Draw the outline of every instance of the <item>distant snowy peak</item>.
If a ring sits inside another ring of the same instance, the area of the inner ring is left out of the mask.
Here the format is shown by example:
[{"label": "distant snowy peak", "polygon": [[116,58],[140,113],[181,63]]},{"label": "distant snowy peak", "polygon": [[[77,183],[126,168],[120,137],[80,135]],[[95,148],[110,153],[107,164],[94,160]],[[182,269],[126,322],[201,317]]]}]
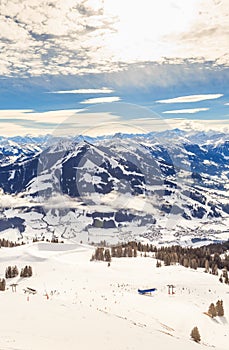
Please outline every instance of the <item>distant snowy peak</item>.
[{"label": "distant snowy peak", "polygon": [[26,142],[25,144],[20,144],[10,139],[4,138],[0,138],[0,165],[5,165],[12,164],[16,162],[21,161],[29,157],[31,157],[41,152],[41,148],[38,144]]},{"label": "distant snowy peak", "polygon": [[44,149],[51,145],[64,142],[69,143],[74,142],[78,143],[82,141],[87,141],[90,143],[94,143],[105,140],[115,140],[122,139],[120,140],[130,139],[137,140],[139,139],[160,140],[161,143],[165,142],[176,143],[195,143],[200,145],[207,144],[221,144],[229,140],[229,134],[215,131],[206,131],[208,132],[200,131],[197,132],[193,131],[185,131],[178,128],[173,129],[160,132],[151,132],[147,134],[139,134],[121,133],[117,133],[113,135],[107,135],[95,137],[84,135],[77,135],[73,137],[59,137],[49,134],[42,136],[35,137],[33,136],[16,136],[7,138],[0,136],[0,145],[9,144],[13,145],[19,148],[27,147],[27,144],[34,148],[38,147]]}]

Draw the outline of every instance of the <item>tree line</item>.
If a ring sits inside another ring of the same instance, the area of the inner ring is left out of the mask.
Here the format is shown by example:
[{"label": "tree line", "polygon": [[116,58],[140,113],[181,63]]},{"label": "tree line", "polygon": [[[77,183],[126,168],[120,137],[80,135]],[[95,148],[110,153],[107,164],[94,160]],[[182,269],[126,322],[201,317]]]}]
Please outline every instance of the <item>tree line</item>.
[{"label": "tree line", "polygon": [[[164,262],[164,265],[168,266],[177,263],[187,268],[189,267],[195,269],[200,268],[204,268],[206,273],[210,273],[214,275],[218,275],[219,273],[218,269],[222,270],[219,280],[227,284],[229,283],[228,273],[229,267],[229,256],[226,252],[228,251],[229,247],[229,241],[223,243],[217,244],[212,244],[205,246],[193,248],[194,247],[182,247],[177,245],[175,246],[163,247],[157,248],[155,254],[155,258]],[[158,268],[160,265],[158,263]]]},{"label": "tree line", "polygon": [[21,244],[19,243],[14,242],[9,240],[4,239],[6,238],[1,238],[3,239],[0,239],[0,248],[3,247],[14,247],[19,246],[25,243],[22,242]]},{"label": "tree line", "polygon": [[229,271],[229,256],[227,252],[229,249],[229,240],[222,243],[217,243],[199,247],[182,247],[177,245],[157,247],[151,244],[144,244],[140,242],[130,241],[132,242],[122,243],[109,247],[105,246],[107,242],[101,242],[100,246],[95,249],[95,252],[92,256],[91,260],[111,261],[111,257],[137,257],[137,252],[146,257],[149,253],[153,253],[153,255],[157,260],[157,267],[161,267],[161,261],[163,261],[165,266],[168,266],[177,263],[187,268],[191,268],[195,269],[200,268],[204,268],[206,273],[210,273],[217,276],[219,273],[218,269],[222,270],[219,281],[229,284],[228,269]]},{"label": "tree line", "polygon": [[97,260],[110,262],[112,257],[118,257],[116,258],[127,257],[137,257],[137,250],[138,250],[136,242],[127,242],[129,243],[125,243],[113,246],[110,248],[106,247],[97,247],[91,258],[91,261]]}]

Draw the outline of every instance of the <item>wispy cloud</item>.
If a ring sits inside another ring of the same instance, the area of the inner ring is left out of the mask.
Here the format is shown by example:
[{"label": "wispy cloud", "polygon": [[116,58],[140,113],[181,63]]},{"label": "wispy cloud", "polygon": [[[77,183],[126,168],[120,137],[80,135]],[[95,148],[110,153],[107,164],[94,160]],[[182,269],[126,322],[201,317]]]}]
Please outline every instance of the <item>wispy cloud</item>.
[{"label": "wispy cloud", "polygon": [[60,136],[83,135],[96,136],[121,132],[126,133],[145,133],[155,131],[160,131],[178,128],[185,130],[217,130],[229,132],[229,120],[215,120],[211,119],[207,120],[196,120],[181,118],[176,118],[166,119],[158,117],[145,117],[137,116],[129,120],[123,115],[117,111],[116,114],[103,111],[91,111],[85,109],[83,113],[79,113],[79,110],[66,110],[45,112],[39,113],[27,110],[7,111],[0,111],[0,136],[14,136],[19,135],[23,136],[28,135],[34,136],[51,134],[54,136]]},{"label": "wispy cloud", "polygon": [[158,103],[163,103],[167,104],[174,103],[189,103],[202,101],[206,100],[217,99],[223,96],[223,94],[204,94],[200,95],[196,95],[182,96],[169,99],[155,101]]},{"label": "wispy cloud", "polygon": [[112,115],[108,113],[101,112],[95,113],[83,113],[83,109],[78,110],[65,110],[41,112],[36,112],[32,110],[0,110],[0,136],[30,135],[34,136],[41,135],[52,134],[56,136],[73,135],[83,134],[87,130],[97,129],[96,128],[103,124],[118,122],[122,119],[117,115]]},{"label": "wispy cloud", "polygon": [[120,97],[101,97],[99,98],[95,98],[87,99],[79,103],[84,104],[91,104],[104,103],[108,103],[120,101]]},{"label": "wispy cloud", "polygon": [[210,109],[208,108],[195,108],[191,109],[187,109],[175,110],[165,111],[161,113],[168,114],[192,114],[200,112],[207,111]]},{"label": "wispy cloud", "polygon": [[55,94],[109,94],[115,92],[113,91],[115,90],[104,87],[100,89],[82,89],[70,90],[66,90],[54,91],[48,92],[46,93]]}]

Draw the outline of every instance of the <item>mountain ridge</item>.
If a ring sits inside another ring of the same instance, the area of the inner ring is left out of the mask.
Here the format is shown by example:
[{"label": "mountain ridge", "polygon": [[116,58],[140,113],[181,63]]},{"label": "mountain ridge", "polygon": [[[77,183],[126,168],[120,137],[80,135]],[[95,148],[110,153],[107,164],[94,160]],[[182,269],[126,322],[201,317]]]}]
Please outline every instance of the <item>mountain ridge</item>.
[{"label": "mountain ridge", "polygon": [[[127,138],[118,136],[90,140],[65,138],[44,146],[40,145],[33,153],[20,157],[15,161],[0,165],[0,188],[2,188],[2,196],[9,196],[26,204],[19,206],[12,205],[10,209],[2,206],[1,212],[2,220],[12,222],[1,226],[11,228],[15,226],[19,233],[23,232],[32,235],[33,227],[42,227],[40,235],[51,232],[66,238],[80,236],[85,232],[88,240],[89,231],[96,233],[99,229],[106,236],[109,231],[118,232],[138,231],[143,233],[151,230],[154,234],[167,231],[175,233],[180,232],[182,225],[191,233],[193,226],[198,227],[204,223],[219,222],[222,229],[229,216],[229,143],[226,134],[210,134],[208,143],[205,135],[202,143],[198,134],[199,144],[191,142],[180,130],[176,129],[167,133],[156,135],[149,134]],[[180,135],[173,140],[170,133]],[[211,138],[216,139],[215,143],[210,142]],[[15,223],[10,219],[19,218]]]}]

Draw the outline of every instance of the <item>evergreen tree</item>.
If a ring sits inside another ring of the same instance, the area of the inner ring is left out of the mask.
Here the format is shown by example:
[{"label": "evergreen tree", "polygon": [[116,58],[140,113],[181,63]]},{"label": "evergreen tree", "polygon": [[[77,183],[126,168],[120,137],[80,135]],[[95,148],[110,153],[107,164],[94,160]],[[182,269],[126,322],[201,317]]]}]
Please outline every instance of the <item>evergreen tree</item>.
[{"label": "evergreen tree", "polygon": [[223,270],[223,273],[224,281],[227,285],[229,283],[228,272],[226,266]]},{"label": "evergreen tree", "polygon": [[20,277],[31,277],[32,275],[32,267],[30,266],[25,266],[25,267],[21,269]]},{"label": "evergreen tree", "polygon": [[95,253],[95,260],[99,260],[103,261],[104,259],[104,248],[102,247],[97,247]]},{"label": "evergreen tree", "polygon": [[191,332],[191,336],[194,341],[199,343],[201,339],[199,331],[197,327],[194,327]]},{"label": "evergreen tree", "polygon": [[122,257],[122,248],[123,247],[119,246],[117,248],[117,257]]},{"label": "evergreen tree", "polygon": [[212,274],[214,275],[218,275],[218,265],[215,263],[212,267]]},{"label": "evergreen tree", "polygon": [[216,304],[216,310],[217,314],[219,317],[224,316],[224,315],[223,301],[222,300],[218,300]]},{"label": "evergreen tree", "polygon": [[11,278],[11,266],[8,266],[6,269],[5,273],[5,277],[6,279]]},{"label": "evergreen tree", "polygon": [[209,273],[209,266],[210,268],[209,264],[209,260],[205,260],[205,272],[208,273]]},{"label": "evergreen tree", "polygon": [[197,262],[195,258],[193,258],[192,260],[191,258],[190,267],[196,270],[198,266]]},{"label": "evergreen tree", "polygon": [[0,291],[5,291],[6,284],[6,280],[3,278],[4,279],[0,279]]},{"label": "evergreen tree", "polygon": [[164,260],[164,262],[165,266],[169,266],[171,264],[171,260],[169,254],[166,254]]},{"label": "evergreen tree", "polygon": [[116,249],[117,248],[113,247],[111,249],[111,253],[112,257],[116,257],[117,256]]},{"label": "evergreen tree", "polygon": [[132,252],[132,248],[130,245],[128,248],[128,253],[127,251],[128,257],[132,257],[133,256]]},{"label": "evergreen tree", "polygon": [[137,250],[138,249],[134,248],[134,257],[137,257]]},{"label": "evergreen tree", "polygon": [[111,258],[110,249],[105,249],[104,257],[106,262],[110,262],[111,260]]},{"label": "evergreen tree", "polygon": [[187,268],[189,267],[189,260],[185,257],[183,261],[183,266]]},{"label": "evergreen tree", "polygon": [[28,277],[31,277],[32,275],[32,267],[30,266],[28,266]]},{"label": "evergreen tree", "polygon": [[142,249],[142,245],[141,242],[138,242],[137,248],[139,252],[140,251],[141,253]]},{"label": "evergreen tree", "polygon": [[18,276],[19,272],[17,266],[15,265],[12,269],[12,277],[14,277]]},{"label": "evergreen tree", "polygon": [[217,316],[216,308],[214,304],[212,302],[209,307],[208,314],[213,318]]}]

